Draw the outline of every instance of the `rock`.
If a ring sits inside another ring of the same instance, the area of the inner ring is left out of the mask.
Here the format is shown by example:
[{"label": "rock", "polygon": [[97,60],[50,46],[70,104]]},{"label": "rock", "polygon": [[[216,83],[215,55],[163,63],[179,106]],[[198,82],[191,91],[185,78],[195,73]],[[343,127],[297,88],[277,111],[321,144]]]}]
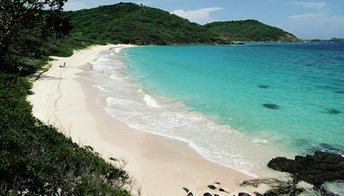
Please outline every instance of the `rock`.
[{"label": "rock", "polygon": [[288,195],[298,195],[304,191],[305,190],[301,188],[285,187],[280,187],[278,188],[272,189],[267,191],[267,192],[262,195],[267,196],[271,196]]},{"label": "rock", "polygon": [[241,192],[237,195],[240,196],[250,196],[250,194],[242,192]]},{"label": "rock", "polygon": [[218,189],[213,185],[208,185],[209,186],[206,186],[212,190]]},{"label": "rock", "polygon": [[325,152],[317,151],[312,155],[308,155],[304,157],[300,156],[296,156],[294,160],[288,159],[284,157],[278,157],[273,159],[269,161],[268,166],[269,167],[276,170],[291,173],[301,180],[305,181],[314,185],[318,186],[328,181],[340,180],[344,180],[344,159],[341,155]]},{"label": "rock", "polygon": [[254,192],[255,196],[263,196],[263,195],[257,192]]},{"label": "rock", "polygon": [[265,184],[271,186],[271,187],[275,187],[279,186],[284,182],[274,178],[266,178],[264,179],[260,179],[246,180],[244,181],[239,185],[244,186],[250,186],[257,187],[261,184]]},{"label": "rock", "polygon": [[278,196],[278,194],[271,190],[267,191],[267,192],[262,195],[264,196]]},{"label": "rock", "polygon": [[269,109],[275,109],[273,110],[279,109],[279,106],[275,104],[269,103],[265,103],[267,104],[263,104],[263,106]]},{"label": "rock", "polygon": [[335,115],[342,113],[341,112],[341,111],[334,109],[327,109],[328,113]]},{"label": "rock", "polygon": [[215,182],[214,184],[220,185],[220,182]]},{"label": "rock", "polygon": [[194,196],[192,192],[190,192],[186,195],[189,196]]},{"label": "rock", "polygon": [[184,187],[183,186],[183,190],[186,191],[187,194],[189,191],[189,189]]},{"label": "rock", "polygon": [[331,182],[327,182],[323,184],[319,187],[316,187],[316,190],[322,195],[331,196],[335,196],[344,195],[344,181],[333,181]]},{"label": "rock", "polygon": [[202,195],[204,196],[211,196],[213,195],[207,192]]},{"label": "rock", "polygon": [[219,188],[220,193],[221,192],[224,192],[229,193],[227,191],[222,188]]},{"label": "rock", "polygon": [[267,85],[258,85],[259,88],[266,89],[270,87]]},{"label": "rock", "polygon": [[283,181],[273,178],[268,178],[264,179],[257,179],[244,181],[241,185],[242,186],[250,186],[257,187],[262,184],[268,185],[271,189],[265,193],[264,192],[264,196],[266,195],[270,196],[271,195],[285,195],[283,194],[289,195],[297,192],[298,193],[303,191],[303,189],[297,188],[295,184],[291,181]]}]

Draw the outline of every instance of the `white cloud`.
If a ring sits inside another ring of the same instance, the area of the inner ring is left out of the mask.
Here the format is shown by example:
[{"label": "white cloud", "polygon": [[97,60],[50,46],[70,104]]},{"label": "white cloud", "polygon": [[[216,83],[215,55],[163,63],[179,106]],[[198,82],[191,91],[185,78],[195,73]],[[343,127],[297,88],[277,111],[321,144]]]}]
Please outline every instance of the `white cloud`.
[{"label": "white cloud", "polygon": [[85,2],[73,1],[67,1],[64,6],[65,7],[63,7],[65,11],[76,10],[84,9],[92,7],[92,6]]},{"label": "white cloud", "polygon": [[304,19],[315,18],[325,16],[325,13],[305,13],[307,14],[292,15],[287,17],[290,19],[297,20],[295,19],[300,20]]},{"label": "white cloud", "polygon": [[205,24],[217,20],[210,16],[211,13],[222,10],[224,9],[220,7],[208,7],[210,8],[205,8],[194,10],[176,10],[172,12],[174,14],[187,19],[193,22],[195,22],[201,24]]},{"label": "white cloud", "polygon": [[326,7],[327,5],[327,3],[325,2],[293,2],[292,4],[300,6],[306,9],[322,9]]},{"label": "white cloud", "polygon": [[288,17],[289,21],[288,25],[286,26],[286,30],[294,33],[302,38],[325,38],[327,39],[333,37],[344,37],[344,16],[334,16],[326,13],[320,12],[318,13],[309,13],[297,15],[293,15]]}]

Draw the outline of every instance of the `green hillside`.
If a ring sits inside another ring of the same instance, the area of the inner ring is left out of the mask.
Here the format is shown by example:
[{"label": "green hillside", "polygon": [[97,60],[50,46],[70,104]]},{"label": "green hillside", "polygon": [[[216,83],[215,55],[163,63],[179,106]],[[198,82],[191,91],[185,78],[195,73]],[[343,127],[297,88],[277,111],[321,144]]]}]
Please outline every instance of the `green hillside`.
[{"label": "green hillside", "polygon": [[279,41],[283,42],[298,41],[298,39],[293,35],[278,28],[267,25],[256,20],[243,20],[239,21],[215,22],[211,23],[205,25],[207,28],[225,36],[234,41]]},{"label": "green hillside", "polygon": [[128,43],[141,45],[152,44],[157,44],[161,45],[170,44],[200,44],[207,43],[211,44],[218,43],[225,43],[229,42],[226,38],[200,25],[188,21],[170,13],[162,10],[139,5],[132,3],[120,3],[113,5],[101,6],[97,8],[75,11],[66,13],[71,19],[73,27],[71,34],[73,38],[84,40],[89,40],[113,43]]},{"label": "green hillside", "polygon": [[32,84],[29,80],[30,74],[41,69],[48,59],[48,55],[70,55],[73,49],[86,47],[85,44],[67,37],[71,27],[68,21],[61,17],[60,13],[63,5],[63,1],[57,0],[49,1],[1,1],[0,12],[0,134],[0,195],[109,195],[128,196],[132,180],[124,169],[122,162],[115,159],[105,160],[89,146],[82,147],[75,143],[64,135],[56,128],[45,124],[32,115],[32,106],[26,99],[28,94],[35,93],[30,90]]}]

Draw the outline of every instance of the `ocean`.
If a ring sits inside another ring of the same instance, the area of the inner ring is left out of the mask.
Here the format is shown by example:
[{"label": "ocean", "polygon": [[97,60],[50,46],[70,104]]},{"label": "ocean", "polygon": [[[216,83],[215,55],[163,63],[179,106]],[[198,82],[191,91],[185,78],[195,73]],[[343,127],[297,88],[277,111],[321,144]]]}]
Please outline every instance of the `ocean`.
[{"label": "ocean", "polygon": [[99,90],[99,104],[103,106],[107,113],[136,129],[180,140],[186,142],[204,157],[218,163],[241,171],[249,175],[256,176],[265,166],[270,159],[276,156],[286,156],[291,158],[296,155],[311,153],[317,150],[329,151],[344,154],[344,43],[249,43],[243,46],[144,46],[127,48],[120,51],[104,51],[98,59],[92,63],[94,73],[90,79]]}]

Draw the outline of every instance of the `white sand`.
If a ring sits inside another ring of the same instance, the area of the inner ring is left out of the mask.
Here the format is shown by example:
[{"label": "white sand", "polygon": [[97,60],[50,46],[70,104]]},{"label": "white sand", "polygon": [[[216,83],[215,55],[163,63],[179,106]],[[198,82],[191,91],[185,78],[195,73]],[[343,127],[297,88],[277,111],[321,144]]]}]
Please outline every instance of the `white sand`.
[{"label": "white sand", "polygon": [[[186,192],[181,188],[186,187],[196,195],[201,195],[205,192],[216,193],[220,195],[232,195],[241,190],[251,191],[238,186],[240,181],[251,178],[233,169],[218,165],[203,158],[185,143],[175,140],[131,129],[125,124],[109,116],[96,102],[96,91],[88,81],[84,79],[90,73],[79,68],[98,58],[99,52],[113,48],[117,51],[128,45],[107,45],[105,46],[94,46],[76,52],[69,58],[55,58],[50,69],[42,75],[40,79],[34,82],[33,89],[34,94],[28,98],[33,105],[33,114],[44,122],[54,125],[80,145],[90,145],[106,159],[110,157],[123,158],[128,162],[126,169],[130,174],[136,178],[136,188],[142,186],[143,195],[161,195],[165,196],[186,195]],[[230,194],[211,190],[206,186],[215,182],[221,182],[220,187],[231,192]],[[60,67],[65,61],[67,67]]]}]

